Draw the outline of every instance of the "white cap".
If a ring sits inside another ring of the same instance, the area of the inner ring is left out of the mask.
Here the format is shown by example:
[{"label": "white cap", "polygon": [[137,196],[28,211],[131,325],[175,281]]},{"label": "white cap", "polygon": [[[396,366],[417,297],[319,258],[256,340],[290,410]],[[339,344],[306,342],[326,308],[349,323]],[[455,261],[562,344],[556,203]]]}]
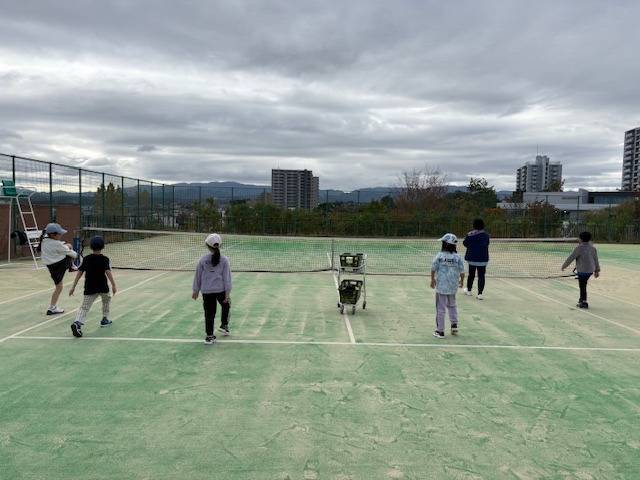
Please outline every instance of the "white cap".
[{"label": "white cap", "polygon": [[222,241],[221,237],[218,233],[214,233],[209,235],[208,235],[205,241],[206,245],[213,247],[217,244],[219,246],[221,245]]},{"label": "white cap", "polygon": [[448,244],[456,245],[458,241],[456,235],[455,235],[451,233],[446,233],[441,239],[440,237],[440,241],[442,241]]},{"label": "white cap", "polygon": [[48,234],[57,234],[64,235],[68,231],[64,229],[58,224],[56,223],[49,223],[45,228],[45,232]]}]

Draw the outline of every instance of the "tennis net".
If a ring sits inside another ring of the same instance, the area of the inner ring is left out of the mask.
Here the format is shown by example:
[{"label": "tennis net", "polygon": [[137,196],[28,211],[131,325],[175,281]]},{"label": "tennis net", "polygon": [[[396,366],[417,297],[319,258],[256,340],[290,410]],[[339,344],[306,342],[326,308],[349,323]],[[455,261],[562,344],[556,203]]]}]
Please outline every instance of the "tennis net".
[{"label": "tennis net", "polygon": [[[339,253],[365,253],[367,257],[366,273],[371,274],[404,275],[429,275],[432,258],[440,251],[441,243],[436,239],[396,239],[257,236],[226,234],[223,238],[222,253],[230,259],[233,271],[256,272],[308,272],[331,271],[339,264]],[[208,253],[204,243],[207,234],[169,231],[85,228],[81,232],[82,243],[86,246],[92,236],[101,235],[107,244],[104,253],[111,258],[112,267],[127,269],[193,271],[200,257]],[[511,278],[519,277],[544,278],[564,276],[559,267],[575,245],[575,239],[492,239],[490,247],[490,260],[487,276]],[[459,249],[462,253],[465,249],[461,244]]]}]

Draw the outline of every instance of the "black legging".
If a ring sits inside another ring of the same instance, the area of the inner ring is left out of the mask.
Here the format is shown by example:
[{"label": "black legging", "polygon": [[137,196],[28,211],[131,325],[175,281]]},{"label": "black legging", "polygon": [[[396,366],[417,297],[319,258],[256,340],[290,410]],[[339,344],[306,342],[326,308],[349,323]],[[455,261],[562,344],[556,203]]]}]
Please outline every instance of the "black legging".
[{"label": "black legging", "polygon": [[592,274],[583,274],[579,273],[578,276],[579,287],[580,293],[580,297],[579,302],[583,302],[586,303],[587,301],[587,287],[588,281],[591,275]]},{"label": "black legging", "polygon": [[224,301],[226,295],[225,292],[214,293],[202,294],[205,317],[206,336],[213,336],[214,332],[214,320],[217,308],[217,303],[220,303],[222,310],[221,326],[225,326],[228,324],[228,320],[230,308],[230,304]]},{"label": "black legging", "polygon": [[478,294],[482,294],[485,286],[485,282],[486,266],[480,266],[468,265],[469,270],[467,282],[467,290],[471,292],[475,277],[476,271],[477,269],[478,277]]}]

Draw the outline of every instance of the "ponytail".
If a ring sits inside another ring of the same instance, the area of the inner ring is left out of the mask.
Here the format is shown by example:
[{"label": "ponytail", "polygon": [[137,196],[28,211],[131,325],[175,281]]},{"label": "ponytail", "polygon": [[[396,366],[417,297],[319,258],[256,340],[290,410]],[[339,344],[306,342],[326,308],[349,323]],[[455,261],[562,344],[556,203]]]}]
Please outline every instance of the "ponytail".
[{"label": "ponytail", "polygon": [[42,242],[43,240],[46,236],[46,229],[44,229],[43,228],[42,233],[39,239],[38,246],[36,247],[36,251],[39,253],[41,253],[42,249]]},{"label": "ponytail", "polygon": [[209,247],[212,252],[212,256],[211,260],[214,267],[218,265],[220,262],[220,258],[221,256],[219,248],[215,247]]}]

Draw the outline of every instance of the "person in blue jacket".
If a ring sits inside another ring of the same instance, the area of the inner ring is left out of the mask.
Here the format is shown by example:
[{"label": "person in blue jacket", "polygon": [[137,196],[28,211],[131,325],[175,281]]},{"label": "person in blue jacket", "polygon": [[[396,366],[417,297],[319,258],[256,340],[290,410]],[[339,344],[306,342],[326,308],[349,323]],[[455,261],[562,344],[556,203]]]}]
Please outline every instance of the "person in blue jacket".
[{"label": "person in blue jacket", "polygon": [[477,270],[478,278],[478,293],[477,298],[482,301],[485,284],[486,267],[489,261],[489,249],[490,237],[484,230],[484,221],[476,218],[473,222],[473,230],[468,233],[463,240],[463,244],[467,249],[465,255],[465,259],[468,264],[468,274],[466,291],[464,290],[465,295],[471,296],[475,276]]}]

